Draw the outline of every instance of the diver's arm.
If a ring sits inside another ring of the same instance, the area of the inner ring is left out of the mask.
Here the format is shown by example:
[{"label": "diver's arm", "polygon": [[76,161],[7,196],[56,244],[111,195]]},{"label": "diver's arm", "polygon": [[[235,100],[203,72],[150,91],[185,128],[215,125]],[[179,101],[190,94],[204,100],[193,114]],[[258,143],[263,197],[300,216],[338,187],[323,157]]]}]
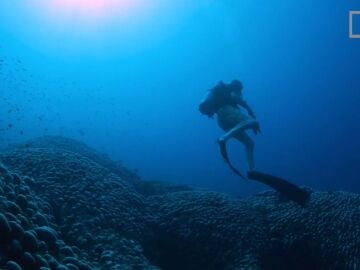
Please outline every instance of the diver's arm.
[{"label": "diver's arm", "polygon": [[[241,100],[238,104],[247,110],[248,114],[254,119],[256,119],[256,117],[252,109],[251,108],[244,99],[241,99]],[[256,125],[254,125],[252,129],[253,129],[254,133],[257,134],[261,132],[261,130],[260,125],[258,121],[256,121]]]},{"label": "diver's arm", "polygon": [[237,96],[236,98],[237,104],[246,109],[249,115],[255,119],[256,117],[253,111],[249,105],[247,103],[241,96]]}]

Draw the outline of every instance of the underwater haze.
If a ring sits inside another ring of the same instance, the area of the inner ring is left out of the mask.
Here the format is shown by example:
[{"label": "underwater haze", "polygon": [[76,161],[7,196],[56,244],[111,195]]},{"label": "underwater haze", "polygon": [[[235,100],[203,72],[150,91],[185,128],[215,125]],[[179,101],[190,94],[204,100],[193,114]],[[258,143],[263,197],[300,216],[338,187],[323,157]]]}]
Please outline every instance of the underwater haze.
[{"label": "underwater haze", "polygon": [[[261,125],[262,132],[256,136],[251,134],[255,141],[255,168],[285,178],[299,185],[319,190],[343,190],[359,193],[360,137],[360,39],[349,39],[349,10],[360,10],[360,1],[319,1],[181,0],[177,1],[147,0],[16,0],[8,1],[2,0],[0,7],[0,148],[45,135],[53,135],[74,138],[91,146],[127,167],[132,168],[143,180],[157,180],[190,185],[243,197],[269,187],[241,179],[230,170],[221,157],[216,140],[223,133],[215,121],[200,114],[198,107],[207,90],[213,87],[221,80],[227,83],[236,78],[242,81],[244,86],[243,95],[253,109]],[[232,162],[242,171],[246,170],[243,146],[235,141],[230,141],[229,152]],[[360,33],[360,15],[354,15],[353,31]]]}]

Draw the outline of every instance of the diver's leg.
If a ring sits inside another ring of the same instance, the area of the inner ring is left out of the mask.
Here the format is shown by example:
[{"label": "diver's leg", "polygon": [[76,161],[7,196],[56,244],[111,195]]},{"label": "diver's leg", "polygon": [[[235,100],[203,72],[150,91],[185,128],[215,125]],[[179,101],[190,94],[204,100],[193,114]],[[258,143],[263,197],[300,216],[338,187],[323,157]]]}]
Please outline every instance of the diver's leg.
[{"label": "diver's leg", "polygon": [[253,128],[259,125],[259,123],[257,120],[253,119],[249,119],[249,120],[242,121],[226,133],[222,136],[219,139],[220,144],[221,142],[225,143],[226,141],[232,137],[234,137],[239,134],[243,133],[246,129]]},{"label": "diver's leg", "polygon": [[246,158],[248,166],[249,171],[252,171],[254,168],[254,142],[248,134],[245,131],[241,133],[235,135],[235,138],[244,144],[245,148]]}]

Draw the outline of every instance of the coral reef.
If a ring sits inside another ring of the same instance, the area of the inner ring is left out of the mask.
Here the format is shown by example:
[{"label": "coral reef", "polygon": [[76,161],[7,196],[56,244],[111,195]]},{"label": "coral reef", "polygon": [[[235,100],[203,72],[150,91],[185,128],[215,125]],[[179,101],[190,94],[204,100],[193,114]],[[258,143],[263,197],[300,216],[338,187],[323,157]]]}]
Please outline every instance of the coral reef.
[{"label": "coral reef", "polygon": [[312,192],[309,204],[305,209],[292,202],[282,200],[276,192],[268,191],[243,199],[238,199],[219,193],[160,183],[143,181],[134,173],[79,142],[61,137],[44,137],[1,151],[0,156],[0,260],[0,267],[7,269],[156,269],[170,270],[185,269],[233,270],[239,269],[317,269],[359,269],[360,265],[360,195],[342,192]]},{"label": "coral reef", "polygon": [[0,264],[4,269],[11,270],[26,269],[31,270],[39,269],[43,270],[50,269],[71,269],[86,270],[92,268],[86,262],[86,254],[79,249],[66,244],[57,231],[57,226],[54,222],[51,212],[51,206],[45,201],[36,195],[26,183],[28,177],[22,177],[17,174],[11,172],[0,163]]}]

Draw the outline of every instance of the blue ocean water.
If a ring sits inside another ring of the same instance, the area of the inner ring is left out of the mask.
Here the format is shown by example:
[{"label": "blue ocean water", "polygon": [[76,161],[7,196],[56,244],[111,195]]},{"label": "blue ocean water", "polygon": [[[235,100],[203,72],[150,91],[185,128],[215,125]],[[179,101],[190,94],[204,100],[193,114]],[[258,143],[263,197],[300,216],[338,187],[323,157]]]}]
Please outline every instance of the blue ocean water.
[{"label": "blue ocean water", "polygon": [[[52,1],[59,4],[52,7],[45,1],[27,1],[14,0],[0,2],[0,115],[0,142],[2,147],[44,135],[61,135],[81,140],[136,171],[143,179],[168,181],[192,185],[242,196],[266,189],[263,185],[243,181],[233,174],[222,160],[215,141],[222,133],[215,120],[204,117],[198,111],[198,104],[208,90],[220,81],[229,82],[236,77],[244,83],[244,97],[253,108],[261,124],[262,133],[254,138],[256,142],[256,168],[291,180],[296,184],[309,186],[318,190],[343,190],[359,192],[360,136],[360,39],[349,39],[349,10],[360,10],[359,1],[328,1],[324,3],[286,1],[214,1],[210,0],[169,2],[163,1],[137,1],[130,7],[125,0],[117,9],[90,3],[94,6],[61,4],[69,1]],[[243,171],[246,167],[242,145],[231,141],[229,151],[234,164]]]}]

